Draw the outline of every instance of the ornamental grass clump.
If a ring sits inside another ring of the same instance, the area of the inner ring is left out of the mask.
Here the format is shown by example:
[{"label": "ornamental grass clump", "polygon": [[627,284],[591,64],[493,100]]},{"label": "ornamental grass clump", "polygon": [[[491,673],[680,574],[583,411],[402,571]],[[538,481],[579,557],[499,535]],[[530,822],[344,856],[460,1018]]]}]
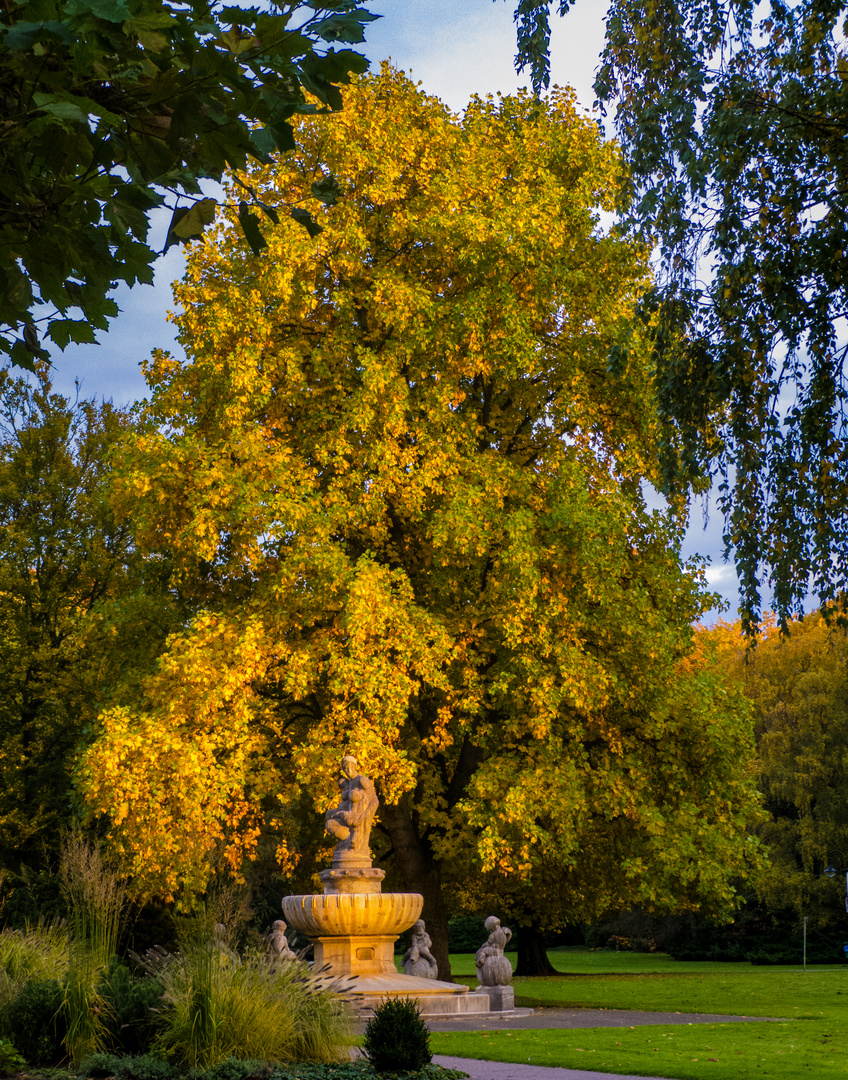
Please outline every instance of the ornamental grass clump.
[{"label": "ornamental grass clump", "polygon": [[228,1058],[278,1062],[304,1060],[327,1063],[345,1059],[352,1031],[350,1010],[344,1000],[302,962],[278,960],[259,950],[241,956],[227,942],[226,928],[201,917],[181,937],[179,954],[171,955],[161,950],[151,950],[143,961],[149,972],[158,979],[164,991],[154,1048],[165,1057],[189,1068],[211,1069]]},{"label": "ornamental grass clump", "polygon": [[4,929],[0,935],[0,1009],[14,999],[27,983],[34,981],[62,980],[68,968],[68,936],[64,921],[54,921],[48,924],[39,919],[38,924],[21,929]]},{"label": "ornamental grass clump", "polygon": [[429,1045],[429,1030],[421,1017],[418,1004],[410,998],[399,999],[387,998],[376,1010],[366,1029],[363,1042],[365,1056],[377,1072],[413,1072],[421,1069],[433,1059]]},{"label": "ornamental grass clump", "polygon": [[59,865],[60,886],[69,911],[68,963],[61,1012],[66,1028],[64,1046],[72,1066],[78,1066],[83,1058],[104,1049],[108,1040],[109,1004],[101,993],[100,986],[111,956],[116,952],[125,899],[124,886],[117,874],[105,865],[99,847],[91,844],[78,834],[73,834],[63,843]]}]

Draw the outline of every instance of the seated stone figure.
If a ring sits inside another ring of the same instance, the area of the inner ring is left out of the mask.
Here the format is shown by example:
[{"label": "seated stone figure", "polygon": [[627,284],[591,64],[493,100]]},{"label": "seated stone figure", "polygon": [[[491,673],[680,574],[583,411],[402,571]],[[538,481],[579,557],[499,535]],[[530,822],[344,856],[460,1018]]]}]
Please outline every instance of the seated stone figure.
[{"label": "seated stone figure", "polygon": [[438,965],[430,950],[432,942],[429,936],[426,932],[424,920],[419,920],[412,926],[412,934],[410,947],[403,956],[404,973],[408,976],[433,979],[437,978]]},{"label": "seated stone figure", "polygon": [[270,933],[267,938],[268,951],[273,959],[288,960],[294,960],[298,958],[289,945],[286,935],[287,923],[283,920],[277,920],[272,924]]},{"label": "seated stone figure", "polygon": [[475,958],[478,978],[481,986],[508,986],[512,978],[512,967],[509,959],[504,956],[504,950],[513,935],[508,927],[502,927],[498,918],[490,915],[485,922],[485,929],[490,933],[487,941],[477,950]]}]

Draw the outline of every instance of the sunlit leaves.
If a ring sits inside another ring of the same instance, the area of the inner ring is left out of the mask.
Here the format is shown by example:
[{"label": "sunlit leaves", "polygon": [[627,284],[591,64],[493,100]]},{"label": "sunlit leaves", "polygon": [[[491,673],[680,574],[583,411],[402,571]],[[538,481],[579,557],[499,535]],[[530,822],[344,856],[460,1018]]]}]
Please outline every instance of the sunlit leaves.
[{"label": "sunlit leaves", "polygon": [[118,674],[130,696],[135,672],[149,665],[173,622],[173,601],[157,583],[157,563],[146,564],[132,546],[129,527],[115,519],[108,502],[109,454],[130,419],[122,411],[86,400],[72,404],[52,391],[42,368],[32,386],[3,372],[0,384],[0,686],[0,864],[10,871],[39,861],[75,811],[71,778],[75,755],[90,735],[97,709],[105,705]]},{"label": "sunlit leaves", "polygon": [[848,681],[845,676],[848,647],[845,630],[828,625],[822,615],[816,611],[802,621],[791,621],[789,638],[779,636],[773,616],[765,620],[755,649],[749,649],[739,624],[722,624],[699,635],[706,652],[712,651],[714,665],[732,689],[741,689],[752,702],[757,735],[757,778],[770,818],[757,830],[770,849],[770,862],[757,882],[761,897],[772,908],[794,906],[799,912],[827,923],[842,917],[841,897],[833,882],[821,877],[829,849],[848,850],[848,805],[845,798],[848,763]]}]

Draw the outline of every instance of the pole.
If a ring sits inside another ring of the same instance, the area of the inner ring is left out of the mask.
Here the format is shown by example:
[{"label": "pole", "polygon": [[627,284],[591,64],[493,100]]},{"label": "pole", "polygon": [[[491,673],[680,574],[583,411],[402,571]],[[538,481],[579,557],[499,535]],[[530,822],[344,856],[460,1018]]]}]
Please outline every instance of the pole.
[{"label": "pole", "polygon": [[806,949],[807,927],[807,919],[806,915],[803,919],[803,968],[806,972]]}]

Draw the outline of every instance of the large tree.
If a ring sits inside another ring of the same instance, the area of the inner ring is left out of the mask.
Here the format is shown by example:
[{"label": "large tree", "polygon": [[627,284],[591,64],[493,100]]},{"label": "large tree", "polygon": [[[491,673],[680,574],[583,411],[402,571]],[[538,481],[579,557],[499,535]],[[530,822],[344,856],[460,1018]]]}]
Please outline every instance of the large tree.
[{"label": "large tree", "polygon": [[742,827],[754,798],[744,767],[748,721],[717,681],[685,667],[693,620],[703,603],[696,576],[679,562],[680,527],[669,514],[645,509],[641,480],[657,478],[654,406],[646,352],[635,339],[614,373],[606,361],[648,279],[646,250],[599,228],[598,211],[614,206],[623,179],[618,154],[574,108],[568,92],[473,102],[460,118],[390,69],[348,91],[342,116],[299,122],[296,151],[274,168],[254,168],[246,179],[273,206],[331,172],[341,182],[337,205],[316,211],[325,230],[315,239],[282,218],[258,257],[243,241],[233,212],[192,249],[187,276],[177,290],[179,335],[189,359],[160,354],[149,367],[148,429],[125,445],[118,498],[144,548],[169,547],[184,590],[193,589],[209,610],[176,638],[137,705],[108,710],[79,776],[92,808],[109,817],[111,842],[140,891],[203,888],[210,854],[236,868],[274,817],[287,859],[285,821],[301,792],[311,793],[318,813],[335,796],[339,754],[350,749],[375,780],[382,801],[374,847],[396,867],[403,887],[420,892],[443,975],[449,973],[442,881],[444,868],[516,878],[546,906],[546,870],[556,869],[559,907],[548,905],[552,921],[586,917],[620,903],[702,905],[715,911],[733,902],[728,878],[743,871],[752,852]]},{"label": "large tree", "polygon": [[[155,253],[147,243],[151,209],[168,204],[174,211],[165,246],[197,236],[214,217],[215,193],[201,190],[202,179],[220,180],[226,169],[242,168],[250,157],[268,161],[270,154],[293,148],[290,119],[297,111],[341,108],[339,85],[368,66],[363,56],[337,44],[363,41],[363,25],[374,18],[354,0],[283,0],[269,8],[222,6],[213,0],[170,3],[163,0],[3,0],[0,9],[0,349],[19,366],[32,367],[35,356],[45,355],[39,339],[45,335],[62,349],[70,342],[92,342],[118,310],[110,295],[117,282],[152,282]],[[242,188],[240,222],[253,247],[263,244],[259,214],[291,213],[314,229],[302,199],[308,192],[293,193],[290,204],[270,211]]]},{"label": "large tree", "polygon": [[[612,0],[607,15],[606,45],[595,87],[601,104],[612,109],[635,189],[629,223],[659,240],[658,277],[642,308],[656,314],[655,361],[659,406],[673,428],[663,456],[665,487],[718,473],[728,552],[735,552],[746,624],[756,620],[767,581],[781,621],[813,590],[822,604],[841,603],[848,583],[848,444],[846,440],[844,371],[848,288],[844,271],[847,211],[845,142],[848,127],[848,63],[844,33],[848,5],[832,0],[769,0]],[[520,63],[530,66],[537,89],[547,82],[549,0],[522,0],[517,6]]]},{"label": "large tree", "polygon": [[130,421],[127,413],[106,403],[73,402],[53,393],[43,365],[31,384],[0,371],[0,728],[0,867],[13,871],[38,863],[47,848],[56,849],[59,835],[75,811],[72,780],[74,757],[120,674],[127,690],[132,680],[129,673],[147,668],[177,621],[178,608],[166,589],[168,574],[162,560],[147,560],[133,547],[129,525],[116,519],[109,505],[110,452]]}]

